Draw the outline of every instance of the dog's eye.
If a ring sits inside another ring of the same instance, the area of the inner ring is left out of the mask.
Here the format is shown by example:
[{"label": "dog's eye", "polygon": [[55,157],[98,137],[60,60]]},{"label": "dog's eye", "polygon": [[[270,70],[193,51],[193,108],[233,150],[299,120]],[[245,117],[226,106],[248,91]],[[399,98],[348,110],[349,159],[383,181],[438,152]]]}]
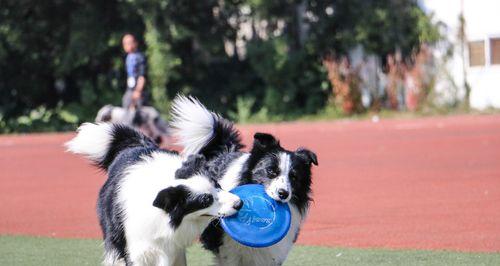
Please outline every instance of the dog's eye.
[{"label": "dog's eye", "polygon": [[270,179],[274,178],[278,176],[278,174],[275,170],[271,169],[269,169],[268,168],[267,173],[268,178],[272,178]]},{"label": "dog's eye", "polygon": [[201,205],[205,208],[210,207],[208,206],[212,205],[213,201],[214,201],[213,196],[209,194],[205,194],[200,197],[200,201]]},{"label": "dog's eye", "polygon": [[213,180],[214,184],[214,187],[218,189],[221,189],[221,187],[219,183],[215,180]]}]

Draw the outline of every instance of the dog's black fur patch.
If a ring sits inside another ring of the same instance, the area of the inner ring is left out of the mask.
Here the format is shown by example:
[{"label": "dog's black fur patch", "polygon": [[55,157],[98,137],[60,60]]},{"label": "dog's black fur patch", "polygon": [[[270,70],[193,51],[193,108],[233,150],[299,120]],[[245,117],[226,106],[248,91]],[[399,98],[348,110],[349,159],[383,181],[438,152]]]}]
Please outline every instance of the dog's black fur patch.
[{"label": "dog's black fur patch", "polygon": [[133,129],[127,126],[119,124],[115,124],[112,128],[112,132],[111,134],[112,140],[109,145],[109,149],[107,153],[104,158],[100,161],[98,166],[106,171],[108,168],[115,159],[120,152],[126,149],[134,147],[146,147],[154,149],[158,149],[158,147],[154,141],[144,135]]},{"label": "dog's black fur patch", "polygon": [[278,140],[275,139],[272,135],[264,133],[256,133],[254,136],[254,141],[252,149],[251,149],[249,158],[242,171],[241,175],[245,183],[258,183],[253,180],[253,173],[254,169],[261,160],[272,153],[276,153],[284,150],[280,145]]},{"label": "dog's black fur patch", "polygon": [[[301,215],[304,215],[312,199],[310,198],[312,181],[311,174],[311,164],[318,165],[318,162],[315,154],[308,150],[302,148],[294,152],[290,152],[292,164],[292,168],[289,175],[292,187],[292,197],[290,201],[292,204],[296,205]],[[307,157],[302,156],[304,153],[308,155]]]},{"label": "dog's black fur patch", "polygon": [[190,155],[182,164],[181,168],[178,169],[175,173],[175,178],[178,179],[184,179],[188,178],[201,171],[205,168],[206,161],[205,156],[204,156],[200,154],[193,154],[195,155]]},{"label": "dog's black fur patch", "polygon": [[[225,156],[218,156],[214,158],[206,163],[204,168],[205,174],[206,174],[213,179],[217,180],[221,178],[222,174],[226,172],[227,169],[234,160],[240,157],[240,156],[244,154],[240,152],[233,152],[229,153],[223,155]],[[243,180],[241,184],[245,183]]]},{"label": "dog's black fur patch", "polygon": [[219,253],[219,249],[221,245],[222,247],[223,241],[224,231],[220,225],[220,220],[216,219],[209,224],[202,234],[200,238],[201,243],[204,248],[211,251],[215,253]]},{"label": "dog's black fur patch", "polygon": [[214,186],[214,187],[219,189],[221,188],[217,180],[218,178],[211,173],[209,165],[206,160],[205,156],[199,154],[195,154],[189,156],[182,164],[181,168],[178,169],[175,174],[176,179],[185,179],[190,177],[198,173],[207,176],[210,180]]},{"label": "dog's black fur patch", "polygon": [[213,196],[211,194],[193,195],[186,186],[180,184],[179,186],[166,188],[160,191],[154,201],[152,206],[162,209],[169,214],[171,218],[170,222],[171,226],[175,229],[181,224],[184,217],[188,214],[208,207],[213,204],[214,200]]},{"label": "dog's black fur patch", "polygon": [[241,143],[241,139],[238,131],[234,129],[233,123],[213,113],[212,117],[214,120],[213,137],[208,144],[207,144],[201,149],[199,153],[204,155],[207,159],[211,159],[217,155],[223,152],[229,153],[241,150],[245,146]]}]

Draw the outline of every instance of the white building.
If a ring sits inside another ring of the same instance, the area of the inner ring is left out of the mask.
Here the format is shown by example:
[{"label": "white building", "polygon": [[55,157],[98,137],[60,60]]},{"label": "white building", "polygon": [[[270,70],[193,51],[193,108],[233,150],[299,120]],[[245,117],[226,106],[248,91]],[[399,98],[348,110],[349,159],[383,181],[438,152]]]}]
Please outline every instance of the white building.
[{"label": "white building", "polygon": [[[436,84],[436,90],[441,91],[446,96],[446,92],[453,91],[446,87],[453,86],[459,97],[463,97],[465,91],[464,80],[471,86],[470,103],[473,108],[482,109],[492,107],[500,109],[500,1],[496,0],[422,0],[421,3],[427,13],[433,13],[434,19],[443,22],[446,26],[444,32],[454,48],[454,54],[446,64],[446,68],[449,75],[448,82],[444,80],[446,75]],[[459,37],[460,25],[459,18],[462,10],[465,22],[465,49],[462,49],[462,43]]]}]

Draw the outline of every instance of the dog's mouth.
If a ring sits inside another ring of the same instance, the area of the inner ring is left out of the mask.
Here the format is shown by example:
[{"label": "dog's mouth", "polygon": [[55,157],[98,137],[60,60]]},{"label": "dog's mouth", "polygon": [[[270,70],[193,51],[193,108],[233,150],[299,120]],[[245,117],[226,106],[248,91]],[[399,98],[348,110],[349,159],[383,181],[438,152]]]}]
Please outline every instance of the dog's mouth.
[{"label": "dog's mouth", "polygon": [[274,200],[278,202],[284,203],[288,203],[291,199],[291,197],[283,199],[278,196],[268,194],[266,194]]},{"label": "dog's mouth", "polygon": [[222,214],[214,215],[208,214],[204,214],[199,216],[210,220],[221,219],[222,219],[228,216],[229,215]]}]

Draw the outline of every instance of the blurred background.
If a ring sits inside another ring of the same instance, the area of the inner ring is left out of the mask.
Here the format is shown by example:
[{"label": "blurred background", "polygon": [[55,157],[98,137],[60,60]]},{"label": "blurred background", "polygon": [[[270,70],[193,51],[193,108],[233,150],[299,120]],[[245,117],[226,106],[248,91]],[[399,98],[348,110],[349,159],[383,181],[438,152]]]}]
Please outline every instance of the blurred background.
[{"label": "blurred background", "polygon": [[125,56],[121,46],[121,39],[125,33],[133,33],[139,41],[139,48],[147,58],[147,89],[151,92],[153,105],[164,115],[168,113],[170,100],[178,93],[194,95],[211,108],[240,123],[340,117],[389,112],[438,113],[500,107],[500,53],[499,2],[483,0],[422,0],[280,0],[272,1],[250,0],[216,0],[194,1],[164,0],[116,0],[102,1],[62,0],[46,1],[2,0],[0,14],[0,133],[39,131],[72,130],[81,122],[93,120],[99,108],[106,104],[119,105],[126,87]]}]

